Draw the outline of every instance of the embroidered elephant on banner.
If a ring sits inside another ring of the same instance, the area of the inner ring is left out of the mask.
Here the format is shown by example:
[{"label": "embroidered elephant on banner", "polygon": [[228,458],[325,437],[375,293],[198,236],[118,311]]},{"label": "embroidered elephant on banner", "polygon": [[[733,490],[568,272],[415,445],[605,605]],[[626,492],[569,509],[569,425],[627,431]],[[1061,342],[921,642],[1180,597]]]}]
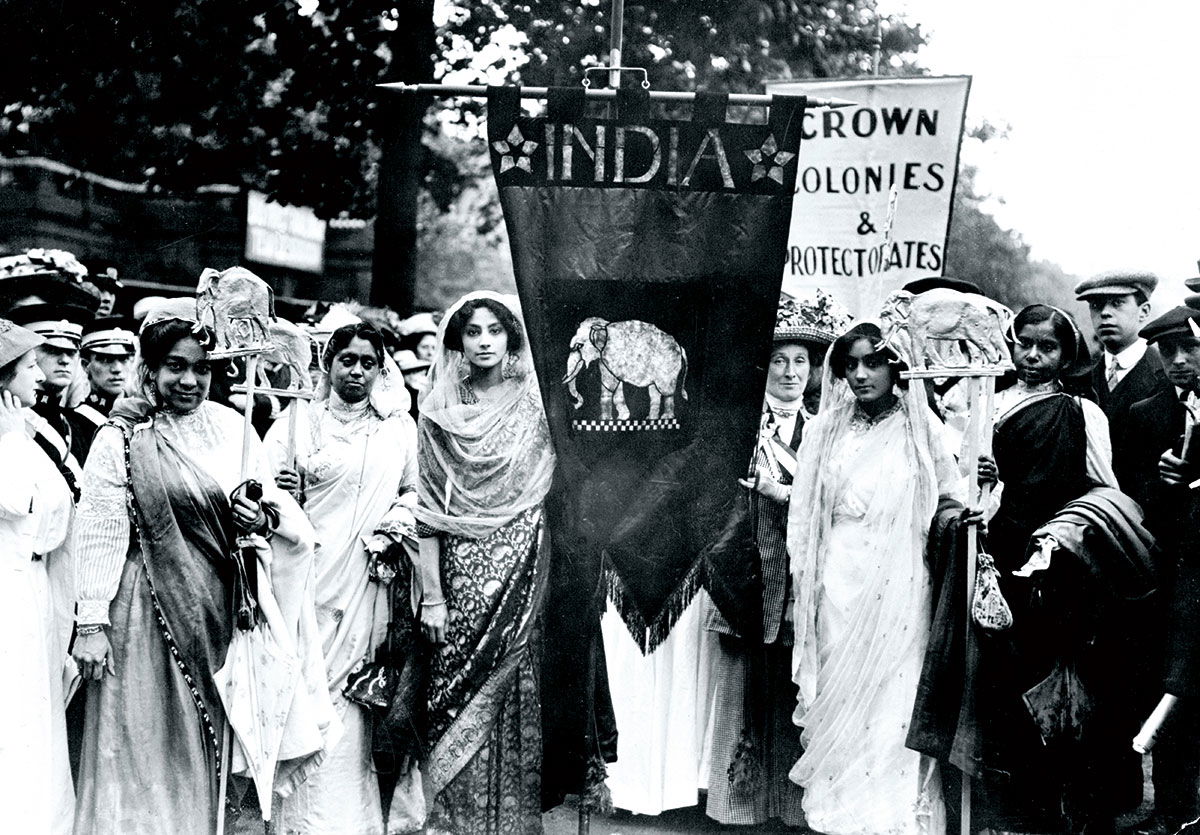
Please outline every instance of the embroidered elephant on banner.
[{"label": "embroidered elephant on banner", "polygon": [[580,409],[585,401],[578,391],[576,379],[581,371],[595,362],[599,362],[600,380],[600,420],[613,420],[615,407],[616,419],[624,421],[631,417],[621,384],[654,389],[650,394],[649,420],[674,418],[676,390],[684,400],[688,397],[684,384],[687,372],[687,357],[685,351],[674,338],[652,324],[640,321],[610,322],[597,316],[583,320],[571,341],[566,373],[562,382],[567,385],[576,409]]}]

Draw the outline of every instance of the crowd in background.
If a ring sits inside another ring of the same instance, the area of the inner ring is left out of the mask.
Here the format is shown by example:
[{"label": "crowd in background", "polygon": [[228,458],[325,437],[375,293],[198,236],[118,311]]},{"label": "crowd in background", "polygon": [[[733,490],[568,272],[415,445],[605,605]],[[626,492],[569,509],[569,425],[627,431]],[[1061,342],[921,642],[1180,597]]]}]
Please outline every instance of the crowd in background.
[{"label": "crowd in background", "polygon": [[[0,814],[26,832],[260,832],[321,833],[542,831],[540,659],[553,539],[542,514],[556,462],[519,306],[514,296],[471,292],[440,316],[417,314],[398,333],[339,306],[313,316],[312,397],[290,397],[298,382],[273,366],[247,435],[238,385],[246,361],[224,359],[191,298],[139,302],[134,317],[111,316],[120,288],[115,265],[20,255],[36,267],[8,288],[0,332],[0,561],[6,687],[0,689]],[[755,534],[761,620],[748,632],[701,593],[662,646],[645,658],[606,626],[607,680],[622,748],[609,768],[615,805],[658,812],[706,789],[706,814],[725,825],[782,823],[831,834],[954,832],[967,797],[975,831],[1112,833],[1142,802],[1142,762],[1129,743],[1165,692],[1181,697],[1153,752],[1154,811],[1133,832],[1174,833],[1199,816],[1195,627],[1200,577],[1193,564],[1196,466],[1191,444],[1200,386],[1200,310],[1179,306],[1151,320],[1155,275],[1112,271],[1079,284],[1101,349],[1096,356],[1069,313],[1038,303],[1017,312],[1007,335],[1014,371],[1000,382],[988,451],[971,461],[964,442],[973,421],[965,379],[914,380],[874,320],[852,320],[828,294],[781,300],[767,372],[762,422],[744,489]],[[913,294],[941,288],[979,296],[977,287],[938,276],[908,286]],[[967,540],[980,551],[974,605],[965,597]]]}]

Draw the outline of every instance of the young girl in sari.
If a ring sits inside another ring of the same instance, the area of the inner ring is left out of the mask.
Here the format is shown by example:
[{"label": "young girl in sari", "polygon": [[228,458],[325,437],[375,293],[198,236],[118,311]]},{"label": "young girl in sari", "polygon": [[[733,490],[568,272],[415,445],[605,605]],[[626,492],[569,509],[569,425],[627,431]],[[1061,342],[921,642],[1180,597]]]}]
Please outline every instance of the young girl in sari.
[{"label": "young girl in sari", "polygon": [[555,461],[516,298],[481,291],[464,297],[448,311],[438,330],[438,348],[419,422],[418,533],[421,537],[421,620],[425,634],[437,647],[431,662],[429,689],[429,753],[423,766],[432,832],[509,833],[542,832],[540,788],[541,742],[537,633],[549,570],[548,550],[542,547],[542,502],[549,489]]},{"label": "young girl in sari", "polygon": [[920,380],[901,383],[897,358],[881,346],[881,333],[874,324],[860,323],[835,341],[828,355],[820,414],[807,425],[798,457],[789,511],[788,542],[796,598],[793,673],[799,692],[794,720],[801,728],[804,751],[789,776],[804,789],[803,807],[809,828],[832,835],[878,835],[882,833],[942,833],[946,822],[936,764],[904,746],[930,624],[931,584],[924,558],[926,535],[940,497],[959,490],[959,471],[938,430]]}]

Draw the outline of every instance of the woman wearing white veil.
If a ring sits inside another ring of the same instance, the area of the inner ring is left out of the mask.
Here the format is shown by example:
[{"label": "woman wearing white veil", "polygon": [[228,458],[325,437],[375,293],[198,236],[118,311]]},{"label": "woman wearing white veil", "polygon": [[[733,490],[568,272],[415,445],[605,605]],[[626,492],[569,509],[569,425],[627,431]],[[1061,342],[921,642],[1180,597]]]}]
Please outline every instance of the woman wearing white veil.
[{"label": "woman wearing white veil", "polygon": [[421,624],[425,635],[438,646],[431,659],[429,682],[429,753],[423,766],[431,832],[509,833],[542,831],[540,806],[541,722],[538,677],[537,630],[548,577],[548,550],[540,546],[543,528],[542,502],[549,489],[555,460],[516,297],[477,291],[451,306],[438,328],[437,349],[419,421],[418,533],[420,537]]},{"label": "woman wearing white veil", "polygon": [[383,558],[387,550],[414,536],[417,471],[416,428],[408,413],[408,398],[400,372],[387,354],[381,333],[369,323],[348,324],[334,331],[320,359],[329,381],[324,397],[299,414],[295,450],[288,450],[288,420],[277,420],[265,438],[265,447],[277,486],[299,496],[317,535],[314,592],[330,697],[346,731],[314,773],[280,804],[275,821],[281,832],[371,835],[385,831],[378,782],[372,763],[371,720],[366,708],[345,697],[347,678],[357,666],[371,662],[385,638],[389,620],[388,582],[394,572]]},{"label": "woman wearing white veil", "polygon": [[924,561],[925,539],[940,496],[952,494],[960,480],[954,460],[932,423],[922,380],[911,380],[904,389],[895,356],[882,348],[879,327],[863,322],[838,338],[827,356],[821,410],[806,429],[798,457],[789,514],[787,541],[795,590],[793,675],[799,690],[794,722],[801,727],[804,752],[789,776],[805,789],[803,807],[809,828],[830,834],[941,833],[946,826],[935,762],[904,746],[930,625],[931,583]]}]

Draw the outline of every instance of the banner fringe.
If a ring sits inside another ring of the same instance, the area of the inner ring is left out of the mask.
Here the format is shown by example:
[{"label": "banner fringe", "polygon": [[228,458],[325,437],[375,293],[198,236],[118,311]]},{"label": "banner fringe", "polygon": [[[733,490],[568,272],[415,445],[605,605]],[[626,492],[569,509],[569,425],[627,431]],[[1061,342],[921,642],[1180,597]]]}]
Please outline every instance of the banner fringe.
[{"label": "banner fringe", "polygon": [[609,560],[605,557],[604,568],[604,581],[607,595],[643,655],[648,655],[664,642],[679,619],[691,603],[702,584],[704,559],[697,559],[685,576],[665,602],[657,618],[648,624],[632,596],[628,594],[622,581]]}]

